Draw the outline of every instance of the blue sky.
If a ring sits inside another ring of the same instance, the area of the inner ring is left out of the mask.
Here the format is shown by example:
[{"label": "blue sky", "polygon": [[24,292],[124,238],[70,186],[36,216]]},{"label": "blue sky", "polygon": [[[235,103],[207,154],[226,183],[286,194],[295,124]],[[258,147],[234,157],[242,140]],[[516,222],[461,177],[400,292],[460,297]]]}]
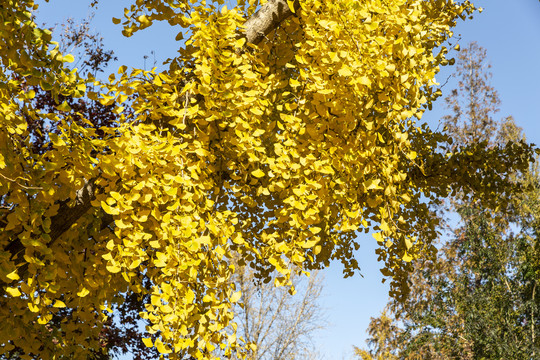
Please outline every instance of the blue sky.
[{"label": "blue sky", "polygon": [[[462,46],[474,40],[486,49],[493,71],[492,85],[498,90],[502,102],[500,116],[514,115],[516,123],[523,128],[528,141],[540,144],[540,117],[538,109],[540,105],[540,2],[536,0],[485,0],[472,2],[485,9],[473,19],[459,24],[455,31],[455,36],[460,36]],[[377,316],[387,303],[388,284],[381,284],[382,279],[374,251],[375,240],[369,235],[362,235],[359,241],[362,247],[356,254],[364,277],[342,278],[340,264],[335,264],[323,272],[325,277],[325,287],[322,305],[326,310],[329,325],[326,329],[317,333],[312,340],[327,360],[351,359],[353,345],[365,346],[366,330],[371,316]],[[176,33],[166,24],[154,24],[151,31],[143,31],[128,39],[122,37],[120,27],[112,24],[111,17],[121,17],[124,7],[131,1],[121,0],[102,0],[93,22],[93,27],[103,35],[106,48],[114,50],[119,60],[110,70],[114,71],[122,64],[137,67],[151,68],[154,55],[159,63],[175,54],[178,44],[174,40]],[[52,0],[40,8],[38,20],[49,24],[60,23],[67,17],[81,19],[88,15],[88,0]],[[436,126],[439,118],[446,113],[443,102],[439,101],[431,112],[424,115],[424,119]],[[453,67],[447,67],[436,77],[442,84],[452,72]],[[444,96],[453,86],[451,80],[442,91]],[[144,55],[150,56],[146,61]]]}]

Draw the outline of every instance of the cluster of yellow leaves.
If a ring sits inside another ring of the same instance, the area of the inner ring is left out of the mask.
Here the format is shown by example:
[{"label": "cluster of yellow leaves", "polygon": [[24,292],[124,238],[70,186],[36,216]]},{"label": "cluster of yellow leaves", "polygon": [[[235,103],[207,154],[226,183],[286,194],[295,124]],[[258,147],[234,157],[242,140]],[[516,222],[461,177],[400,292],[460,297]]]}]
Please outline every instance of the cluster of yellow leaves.
[{"label": "cluster of yellow leaves", "polygon": [[[435,95],[435,76],[446,57],[439,47],[449,36],[457,18],[469,14],[474,8],[469,2],[406,0],[302,0],[300,9],[258,46],[249,45],[240,35],[245,19],[265,2],[241,1],[231,10],[218,1],[139,1],[125,12],[124,31],[127,35],[165,18],[190,36],[166,72],[121,69],[102,85],[103,92],[85,94],[106,104],[116,104],[122,120],[100,137],[70,121],[71,109],[59,104],[64,116],[41,113],[32,107],[31,94],[25,92],[25,84],[38,84],[56,94],[82,96],[85,82],[62,64],[70,59],[50,50],[50,34],[37,28],[31,19],[32,0],[11,0],[0,8],[0,42],[0,73],[0,211],[8,212],[0,234],[0,274],[10,306],[0,308],[0,318],[13,332],[0,332],[0,343],[48,358],[60,353],[78,355],[88,349],[98,349],[97,337],[107,309],[126,291],[151,295],[140,317],[150,321],[149,333],[158,335],[157,340],[145,339],[145,343],[174,358],[189,354],[195,358],[240,355],[250,348],[234,334],[232,306],[241,297],[229,279],[234,271],[233,259],[240,257],[241,265],[250,264],[263,280],[275,269],[281,274],[275,285],[288,285],[291,268],[309,270],[326,266],[333,260],[341,260],[348,276],[359,268],[352,252],[358,249],[357,232],[374,230],[384,274],[393,277],[392,291],[397,297],[404,291],[409,263],[423,251],[430,252],[435,223],[422,199],[423,190],[409,173],[421,168],[413,142],[424,134],[415,122]],[[77,191],[89,180],[100,188],[87,213],[52,243],[48,235],[59,204],[77,199]],[[61,123],[62,135],[50,137],[53,147],[43,157],[32,153],[24,116],[47,118]],[[74,311],[59,327],[51,328],[47,323],[65,306]],[[9,252],[10,241],[19,237],[25,249],[15,258]],[[109,226],[101,226],[107,216],[114,220]],[[84,334],[75,330],[81,323]]]},{"label": "cluster of yellow leaves", "polygon": [[[90,324],[87,334],[93,339],[88,346],[99,348],[97,341],[100,328],[99,303],[84,298],[86,282],[94,282],[100,278],[106,279],[107,273],[99,266],[103,261],[85,244],[96,229],[90,224],[95,223],[95,212],[77,220],[80,230],[70,229],[64,235],[72,241],[51,243],[51,220],[58,210],[59,204],[76,198],[76,191],[82,187],[85,179],[91,179],[98,172],[90,157],[92,132],[69,122],[69,114],[61,118],[42,113],[32,105],[34,91],[27,91],[32,85],[54,93],[56,98],[60,95],[77,97],[84,96],[85,82],[80,79],[75,71],[65,68],[64,63],[73,61],[73,57],[60,55],[51,42],[51,32],[37,28],[31,10],[37,8],[32,1],[6,1],[0,7],[0,279],[3,283],[3,303],[0,309],[2,328],[0,334],[1,352],[8,352],[16,346],[26,351],[20,358],[28,358],[28,354],[42,354],[42,358],[53,358],[54,354],[65,350],[75,355],[87,352],[76,344],[81,342],[80,323]],[[47,119],[59,122],[62,135],[50,137],[54,149],[42,157],[33,153],[27,127],[27,119]],[[47,324],[67,305],[73,309],[72,315],[63,321],[63,334],[53,331]],[[18,239],[24,248],[13,255],[11,248]],[[59,110],[69,110],[61,105]]]}]

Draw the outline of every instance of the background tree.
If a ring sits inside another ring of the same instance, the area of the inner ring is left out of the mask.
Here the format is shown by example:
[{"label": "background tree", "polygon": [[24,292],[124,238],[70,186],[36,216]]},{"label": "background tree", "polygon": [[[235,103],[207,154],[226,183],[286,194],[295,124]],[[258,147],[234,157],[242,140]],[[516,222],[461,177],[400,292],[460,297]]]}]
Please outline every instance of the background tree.
[{"label": "background tree", "polygon": [[[122,23],[126,37],[163,19],[182,30],[178,37],[189,37],[163,73],[123,67],[103,81],[65,66],[75,58],[61,53],[51,42],[51,32],[38,28],[32,18],[33,0],[14,0],[0,7],[0,229],[1,321],[10,332],[0,331],[1,352],[21,349],[25,356],[84,358],[100,347],[100,335],[110,310],[124,303],[125,294],[146,299],[140,316],[149,322],[145,344],[172,358],[211,358],[218,347],[225,357],[243,356],[252,348],[230,333],[241,294],[232,278],[238,266],[250,265],[263,282],[277,271],[276,285],[290,286],[293,271],[309,272],[328,265],[334,259],[342,262],[347,276],[360,269],[354,255],[358,230],[375,230],[384,274],[392,279],[391,294],[400,299],[408,292],[407,277],[414,258],[433,255],[437,224],[434,208],[449,192],[474,193],[489,207],[518,190],[507,174],[527,169],[533,147],[516,142],[494,150],[481,143],[448,150],[449,137],[416,122],[438,94],[434,77],[446,59],[439,46],[447,40],[458,18],[470,15],[475,8],[468,2],[384,1],[238,1],[235,8],[224,7],[221,0],[202,2],[160,0],[134,3],[116,23]],[[63,97],[96,100],[118,115],[112,126],[95,127]],[[58,133],[49,132],[46,152],[34,151],[27,119],[47,119],[57,124]],[[28,86],[38,86],[50,92],[56,107],[49,112],[36,107]],[[67,308],[72,310],[69,317],[63,316],[61,328],[51,328],[50,323]]]},{"label": "background tree", "polygon": [[365,360],[395,360],[399,359],[398,355],[402,347],[400,341],[400,336],[402,331],[397,325],[392,317],[387,316],[387,311],[385,311],[377,318],[371,318],[368,330],[369,335],[368,344],[372,350],[368,351],[354,346],[354,353],[362,359]]},{"label": "background tree", "polygon": [[[103,39],[101,35],[92,31],[91,24],[93,14],[77,23],[74,19],[66,19],[64,24],[56,24],[50,30],[57,34],[60,53],[72,54],[76,60],[70,67],[78,69],[82,76],[96,78],[108,68],[116,59],[113,51],[104,49]],[[78,115],[68,120],[74,122],[79,126],[86,127],[90,126],[96,130],[98,137],[104,135],[98,128],[103,127],[114,127],[119,115],[113,112],[114,106],[110,105],[104,106],[101,102],[84,97],[77,97],[62,95],[56,95],[45,87],[38,85],[26,86],[26,90],[34,94],[33,106],[44,114],[61,114],[62,110],[57,109],[58,103],[64,103],[72,109]],[[38,154],[42,154],[51,149],[52,145],[49,134],[61,135],[61,129],[58,122],[46,117],[26,116],[27,127],[32,139],[32,150]],[[88,90],[95,90],[95,86],[89,83]]]},{"label": "background tree", "polygon": [[[391,302],[392,318],[390,322],[403,324],[389,336],[393,344],[400,344],[391,349],[399,358],[406,359],[515,359],[536,358],[538,354],[538,305],[536,283],[538,276],[538,230],[540,190],[537,164],[532,164],[528,170],[514,173],[512,178],[527,191],[512,198],[510,207],[503,206],[504,211],[486,209],[473,194],[457,193],[448,201],[448,209],[458,214],[461,222],[442,243],[437,261],[417,265],[410,279],[412,283],[410,297],[403,303]],[[446,100],[453,114],[443,118],[443,122],[454,139],[456,147],[475,142],[484,142],[494,149],[500,144],[524,138],[511,117],[496,122],[493,115],[498,111],[499,99],[496,92],[489,84],[490,73],[485,50],[473,43],[460,53],[457,68],[458,86]],[[380,319],[374,319],[370,324],[369,332],[372,337],[382,331]],[[371,356],[380,356],[379,347],[371,350]]]},{"label": "background tree", "polygon": [[246,267],[239,267],[233,278],[242,294],[240,301],[241,305],[237,311],[237,336],[242,336],[248,343],[252,343],[257,346],[247,358],[251,360],[296,359],[316,359],[317,355],[311,338],[317,330],[322,329],[325,323],[324,312],[320,305],[319,301],[323,288],[321,275],[314,271],[308,279],[299,274],[292,274],[291,281],[296,292],[293,297],[287,287],[275,287],[272,282],[264,283],[257,279],[253,270]]}]

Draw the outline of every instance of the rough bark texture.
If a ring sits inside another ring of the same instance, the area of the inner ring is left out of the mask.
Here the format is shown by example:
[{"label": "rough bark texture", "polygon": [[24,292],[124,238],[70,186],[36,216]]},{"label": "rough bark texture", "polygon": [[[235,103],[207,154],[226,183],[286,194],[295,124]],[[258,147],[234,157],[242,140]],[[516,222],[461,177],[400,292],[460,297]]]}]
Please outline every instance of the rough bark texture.
[{"label": "rough bark texture", "polygon": [[[293,14],[288,5],[286,0],[269,0],[266,4],[249,19],[245,24],[245,35],[248,43],[254,44],[258,44],[264,39],[266,35],[275,30],[280,23]],[[51,218],[51,231],[49,234],[51,238],[49,245],[53,243],[92,207],[91,202],[94,199],[96,187],[91,180],[86,185],[77,192],[77,199],[75,199],[75,205],[70,206],[68,201],[61,203],[57,214]],[[25,249],[19,238],[14,238],[12,242],[3,250],[11,252],[11,259],[16,259]],[[104,228],[113,221],[112,216],[106,215],[102,219],[102,228]],[[26,266],[19,267],[19,275],[24,277],[26,270]],[[300,9],[299,0],[294,0],[294,9]],[[0,295],[4,292],[0,289]]]},{"label": "rough bark texture", "polygon": [[[245,24],[246,28],[245,33],[248,43],[257,44],[261,42],[268,34],[277,28],[277,26],[287,18],[293,14],[286,0],[269,0],[267,4],[254,14]],[[299,0],[293,2],[293,7],[296,11],[300,9],[300,4]]]}]

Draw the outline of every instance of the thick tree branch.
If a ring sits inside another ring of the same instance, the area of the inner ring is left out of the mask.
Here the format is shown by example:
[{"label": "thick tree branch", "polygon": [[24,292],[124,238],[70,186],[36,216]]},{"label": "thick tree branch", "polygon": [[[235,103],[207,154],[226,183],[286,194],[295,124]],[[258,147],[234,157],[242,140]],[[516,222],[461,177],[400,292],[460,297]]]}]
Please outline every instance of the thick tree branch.
[{"label": "thick tree branch", "polygon": [[[266,4],[249,19],[245,24],[245,35],[248,43],[257,44],[261,42],[265,37],[267,35],[278,27],[282,22],[293,14],[289,7],[287,0],[269,0]],[[300,0],[295,0],[293,6],[296,13],[300,8]]]}]

